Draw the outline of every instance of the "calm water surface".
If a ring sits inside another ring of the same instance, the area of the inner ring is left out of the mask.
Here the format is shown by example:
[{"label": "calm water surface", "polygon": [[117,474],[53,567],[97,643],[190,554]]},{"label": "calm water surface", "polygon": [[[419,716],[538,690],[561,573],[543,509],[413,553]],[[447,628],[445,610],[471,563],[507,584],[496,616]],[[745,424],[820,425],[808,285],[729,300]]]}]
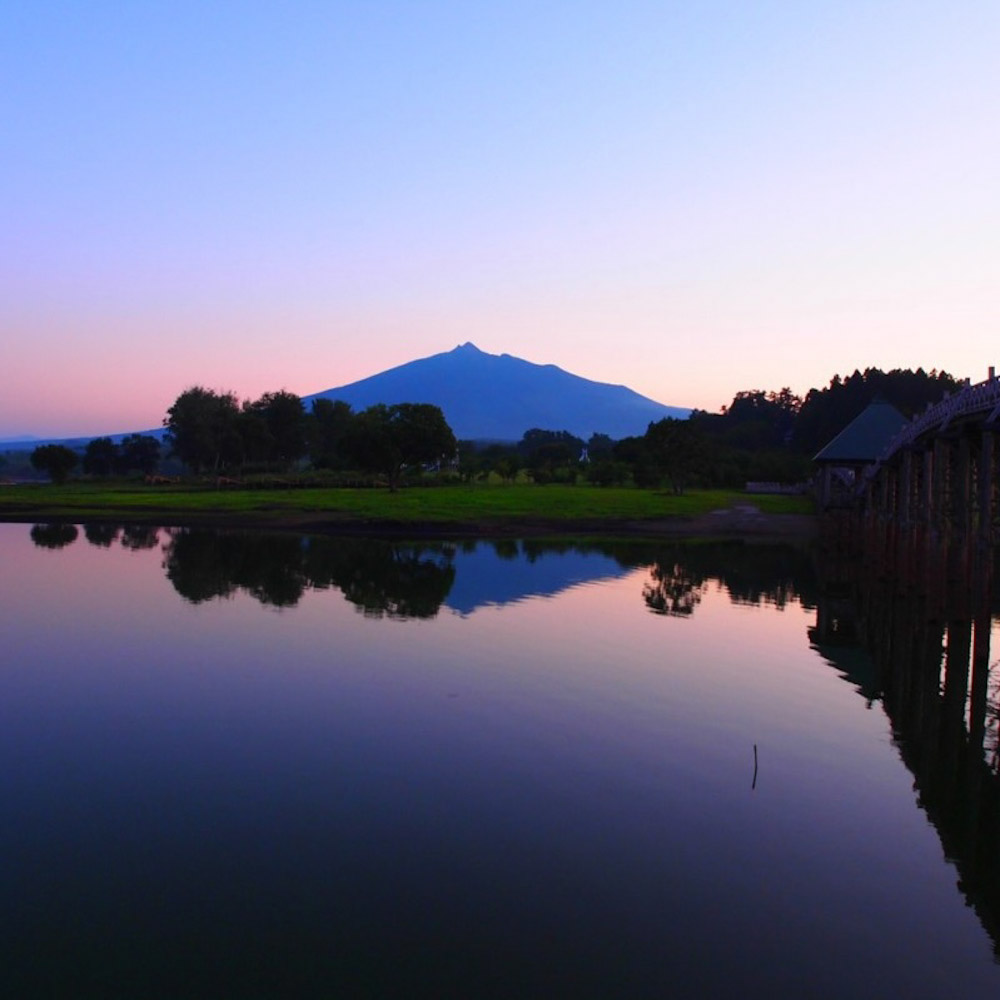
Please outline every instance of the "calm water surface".
[{"label": "calm water surface", "polygon": [[[686,996],[935,997],[1000,995],[1000,967],[995,963],[997,855],[975,845],[968,864],[905,761],[906,735],[886,717],[876,666],[857,646],[828,642],[821,628],[824,594],[809,553],[769,546],[473,543],[416,547],[379,541],[158,530],[0,525],[0,802],[0,980],[6,996]],[[993,788],[992,721],[985,736],[980,784]]]}]

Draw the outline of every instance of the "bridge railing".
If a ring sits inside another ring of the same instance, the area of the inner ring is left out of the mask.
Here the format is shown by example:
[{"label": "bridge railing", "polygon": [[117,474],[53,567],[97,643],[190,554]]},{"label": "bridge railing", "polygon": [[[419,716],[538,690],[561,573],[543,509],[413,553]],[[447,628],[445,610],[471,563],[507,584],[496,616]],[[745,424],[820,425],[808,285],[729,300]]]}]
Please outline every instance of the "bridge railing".
[{"label": "bridge railing", "polygon": [[953,395],[947,396],[938,403],[928,407],[922,414],[915,415],[913,419],[901,429],[889,443],[878,460],[866,470],[857,487],[858,493],[862,492],[866,484],[876,477],[881,467],[890,460],[898,451],[911,445],[931,429],[943,430],[952,420],[989,411],[991,416],[1000,415],[1000,378],[994,377],[973,385],[967,385]]}]

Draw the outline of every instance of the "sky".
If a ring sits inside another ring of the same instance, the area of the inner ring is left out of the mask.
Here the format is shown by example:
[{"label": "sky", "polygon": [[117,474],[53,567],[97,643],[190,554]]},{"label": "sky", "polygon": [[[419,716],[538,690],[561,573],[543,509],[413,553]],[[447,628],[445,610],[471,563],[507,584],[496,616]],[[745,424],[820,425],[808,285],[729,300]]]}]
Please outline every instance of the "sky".
[{"label": "sky", "polygon": [[251,398],[281,388],[308,395],[465,342],[629,387],[666,404],[717,410],[739,390],[790,387],[799,394],[866,366],[938,368],[979,382],[1000,356],[1000,2],[843,0],[396,2],[74,2],[5,0],[0,18],[0,436],[106,433],[155,427],[180,391],[197,384]]}]

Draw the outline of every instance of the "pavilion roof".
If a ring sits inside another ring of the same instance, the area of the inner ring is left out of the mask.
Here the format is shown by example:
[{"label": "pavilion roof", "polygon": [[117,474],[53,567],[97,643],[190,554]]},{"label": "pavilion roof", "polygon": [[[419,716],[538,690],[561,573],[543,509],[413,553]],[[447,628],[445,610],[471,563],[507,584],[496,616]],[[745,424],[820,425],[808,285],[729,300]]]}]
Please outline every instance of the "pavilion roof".
[{"label": "pavilion roof", "polygon": [[876,398],[814,457],[815,462],[838,464],[866,464],[876,461],[883,453],[890,442],[908,421],[894,406],[883,399]]}]

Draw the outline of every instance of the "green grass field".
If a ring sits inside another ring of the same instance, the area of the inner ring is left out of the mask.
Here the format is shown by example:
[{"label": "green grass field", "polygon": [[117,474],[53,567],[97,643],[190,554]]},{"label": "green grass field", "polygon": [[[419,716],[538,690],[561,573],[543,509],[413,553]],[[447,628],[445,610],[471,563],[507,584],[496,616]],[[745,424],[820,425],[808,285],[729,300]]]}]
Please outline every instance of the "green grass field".
[{"label": "green grass field", "polygon": [[692,491],[679,497],[663,491],[581,485],[457,485],[405,488],[394,494],[385,489],[317,488],[279,489],[218,489],[184,485],[152,487],[134,483],[119,484],[74,482],[64,485],[35,484],[0,487],[0,518],[7,520],[33,520],[47,517],[160,519],[165,524],[190,518],[217,520],[221,523],[345,522],[493,524],[531,522],[635,521],[696,516],[738,504],[752,504],[766,514],[810,514],[814,509],[811,497],[747,495],[737,491],[716,490]]}]

